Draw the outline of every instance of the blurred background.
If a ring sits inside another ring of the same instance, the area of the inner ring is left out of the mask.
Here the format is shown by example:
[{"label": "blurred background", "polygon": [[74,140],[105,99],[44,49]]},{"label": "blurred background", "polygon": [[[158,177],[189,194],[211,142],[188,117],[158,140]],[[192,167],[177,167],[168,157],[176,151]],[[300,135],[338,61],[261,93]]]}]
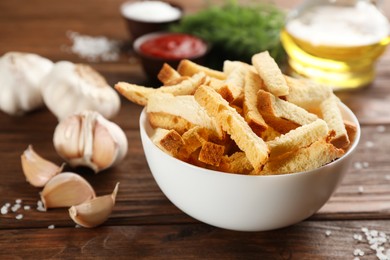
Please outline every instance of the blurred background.
[{"label": "blurred background", "polygon": [[[120,7],[126,0],[86,0],[82,1],[72,0],[59,0],[55,1],[45,0],[1,0],[0,5],[0,55],[10,51],[33,52],[55,61],[67,59],[76,62],[91,63],[93,67],[102,73],[109,72],[108,82],[112,84],[119,80],[140,83],[145,82],[145,76],[139,66],[122,66],[127,63],[133,64],[138,62],[133,53],[129,36],[124,19],[120,12]],[[87,60],[71,52],[72,43],[71,32],[91,36],[104,36],[108,40],[117,41],[120,45],[120,51],[118,59],[111,61],[104,61],[105,65]],[[219,5],[229,2],[236,2],[243,5],[250,4],[257,4],[262,2],[271,3],[285,12],[303,2],[298,0],[284,1],[277,0],[271,1],[223,1],[195,0],[187,1],[171,0],[170,3],[181,5],[185,4],[184,15],[194,14],[212,5]],[[384,1],[383,9],[386,16],[390,18],[390,1]],[[13,26],[3,26],[11,22]],[[111,66],[105,66],[108,62]],[[78,5],[77,9],[72,7]],[[30,40],[25,41],[26,37]]]}]

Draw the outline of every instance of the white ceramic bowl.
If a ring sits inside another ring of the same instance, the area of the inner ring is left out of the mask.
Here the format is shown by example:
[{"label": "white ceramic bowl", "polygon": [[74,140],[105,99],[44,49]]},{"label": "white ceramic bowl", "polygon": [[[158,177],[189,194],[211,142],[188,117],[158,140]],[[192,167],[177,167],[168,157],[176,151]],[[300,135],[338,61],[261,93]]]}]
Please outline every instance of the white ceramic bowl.
[{"label": "white ceramic bowl", "polygon": [[240,231],[265,231],[285,227],[304,220],[320,209],[327,201],[333,193],[350,166],[352,155],[356,148],[360,138],[360,128],[357,118],[349,108],[342,103],[341,107],[344,118],[356,124],[358,129],[355,140],[346,154],[337,160],[327,165],[311,171],[284,175],[264,176],[249,176],[225,173],[201,168],[181,161],[170,156],[162,151],[151,141],[150,136],[154,131],[148,122],[145,109],[141,112],[140,121],[140,133],[145,155],[151,171],[159,187],[169,200],[185,213],[198,220],[217,227]]}]

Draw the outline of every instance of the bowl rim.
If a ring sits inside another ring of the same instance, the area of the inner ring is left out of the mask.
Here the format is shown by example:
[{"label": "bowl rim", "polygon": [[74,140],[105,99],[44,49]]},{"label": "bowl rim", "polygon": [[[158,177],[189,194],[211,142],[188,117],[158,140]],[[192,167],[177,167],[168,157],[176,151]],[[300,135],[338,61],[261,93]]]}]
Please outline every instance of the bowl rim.
[{"label": "bowl rim", "polygon": [[[341,157],[327,164],[312,170],[284,174],[264,175],[253,175],[233,173],[218,171],[210,169],[203,168],[180,160],[166,153],[156,146],[152,141],[150,137],[145,128],[146,125],[149,125],[152,129],[147,119],[147,114],[145,106],[141,112],[139,120],[140,128],[140,134],[147,136],[146,141],[164,157],[168,159],[169,158],[174,160],[178,163],[188,167],[192,168],[198,172],[196,174],[209,174],[224,176],[231,176],[226,178],[295,178],[302,175],[313,174],[324,169],[331,167],[335,164],[341,163],[343,161],[353,153],[358,145],[361,137],[361,128],[358,120],[356,116],[348,106],[341,102],[340,101],[340,105],[343,109],[343,111],[349,115],[351,121],[356,125],[357,129],[354,141],[345,154]],[[142,143],[143,141],[141,137]]]},{"label": "bowl rim", "polygon": [[135,19],[134,17],[130,17],[125,15],[124,8],[127,6],[133,5],[134,4],[144,2],[142,1],[126,1],[122,3],[119,8],[121,14],[123,18],[130,21],[134,21],[139,23],[152,24],[161,24],[170,23],[174,22],[179,21],[183,18],[184,14],[184,10],[182,6],[176,3],[175,3],[168,1],[163,1],[163,3],[166,3],[175,8],[179,10],[180,13],[178,17],[173,19],[166,20],[160,21],[151,21],[139,19]]},{"label": "bowl rim", "polygon": [[[197,59],[204,56],[209,52],[210,48],[210,44],[205,40],[200,37],[193,34],[187,33],[174,32],[164,31],[160,31],[158,32],[154,32],[148,33],[137,38],[133,43],[133,49],[136,53],[138,55],[159,61],[179,61],[185,59]],[[146,54],[146,53],[142,52],[140,48],[142,44],[146,41],[150,39],[156,38],[164,35],[184,35],[193,37],[201,41],[205,46],[205,51],[197,55],[191,56],[184,58],[164,58]]]}]

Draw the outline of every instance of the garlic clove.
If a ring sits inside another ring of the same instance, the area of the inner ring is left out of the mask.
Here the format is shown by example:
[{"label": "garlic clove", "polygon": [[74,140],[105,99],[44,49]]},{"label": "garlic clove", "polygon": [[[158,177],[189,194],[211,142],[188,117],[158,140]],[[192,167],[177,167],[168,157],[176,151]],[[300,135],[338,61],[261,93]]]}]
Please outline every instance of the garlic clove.
[{"label": "garlic clove", "polygon": [[107,220],[111,213],[115,204],[116,197],[119,187],[119,183],[117,183],[112,194],[103,196],[97,197],[91,200],[85,202],[79,205],[73,206],[69,209],[69,214],[73,221],[78,224],[84,227],[89,228],[95,227],[103,223]]},{"label": "garlic clove", "polygon": [[65,165],[59,166],[43,158],[36,153],[33,149],[32,145],[29,145],[27,149],[25,150],[21,156],[21,161],[23,172],[25,176],[27,181],[32,185],[36,187],[42,187],[54,176],[61,172],[64,166]]},{"label": "garlic clove", "polygon": [[[113,139],[116,145],[116,154],[115,159],[109,167],[111,167],[117,164],[121,161],[123,160],[127,153],[128,147],[128,143],[126,135],[124,131],[116,124],[112,122],[101,116],[98,116],[96,119],[97,122],[105,126]],[[101,170],[105,169],[107,168],[101,168],[103,169]]]},{"label": "garlic clove", "polygon": [[68,207],[73,205],[77,205],[93,198],[95,198],[95,192],[91,185],[87,182],[84,178],[77,174],[69,172],[65,172],[55,176],[47,182],[44,188],[41,193],[41,199],[44,204],[45,209],[51,208]]},{"label": "garlic clove", "polygon": [[53,139],[53,142],[59,155],[64,158],[79,158],[83,153],[83,147],[79,145],[79,141],[81,129],[82,128],[81,124],[81,120],[79,116],[74,115],[65,119],[62,123],[57,125]]},{"label": "garlic clove", "polygon": [[93,148],[92,156],[92,160],[96,165],[100,169],[104,169],[110,167],[116,159],[118,148],[117,149],[118,144],[115,143],[115,141],[106,127],[99,123],[96,123],[94,131],[93,145],[92,150]]}]

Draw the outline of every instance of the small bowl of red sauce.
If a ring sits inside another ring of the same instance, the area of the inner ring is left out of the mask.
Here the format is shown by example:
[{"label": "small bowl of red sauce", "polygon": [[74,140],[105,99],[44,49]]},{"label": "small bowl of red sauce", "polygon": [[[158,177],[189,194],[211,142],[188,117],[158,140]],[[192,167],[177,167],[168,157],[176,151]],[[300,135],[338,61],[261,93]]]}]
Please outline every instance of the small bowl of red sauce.
[{"label": "small bowl of red sauce", "polygon": [[186,59],[191,60],[197,63],[202,64],[210,46],[202,39],[193,35],[181,33],[161,32],[147,34],[138,38],[133,45],[134,50],[140,58],[144,71],[152,81],[157,81],[157,75],[165,62],[174,68],[176,68],[181,60]]}]

